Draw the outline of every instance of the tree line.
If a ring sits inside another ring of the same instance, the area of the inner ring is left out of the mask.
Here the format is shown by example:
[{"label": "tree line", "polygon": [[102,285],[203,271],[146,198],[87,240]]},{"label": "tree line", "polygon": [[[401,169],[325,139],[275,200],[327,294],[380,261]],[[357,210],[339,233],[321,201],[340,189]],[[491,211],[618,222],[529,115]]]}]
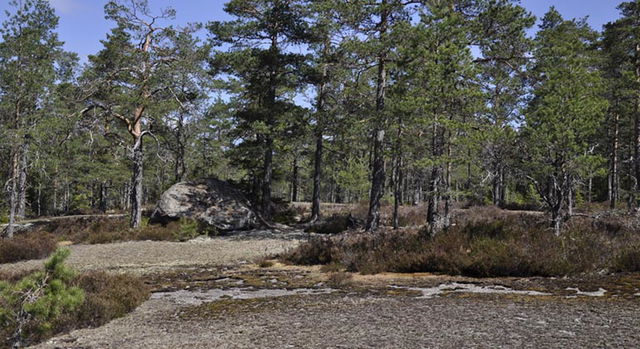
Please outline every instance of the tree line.
[{"label": "tree line", "polygon": [[596,31],[583,19],[566,19],[553,7],[539,21],[515,0],[229,0],[224,9],[234,19],[176,26],[174,9],[153,10],[147,0],[113,0],[105,4],[105,16],[114,26],[101,42],[102,48],[82,64],[75,53],[65,51],[56,31],[59,19],[46,0],[12,0],[0,41],[0,177],[5,189],[0,206],[11,236],[13,223],[26,217],[129,209],[132,228],[141,226],[143,205],[154,202],[171,184],[185,180],[212,176],[231,181],[246,189],[265,218],[271,218],[274,200],[312,201],[312,221],[320,217],[320,202],[368,202],[367,231],[379,229],[383,203],[393,206],[392,224],[397,228],[400,205],[425,203],[425,223],[433,233],[449,227],[452,207],[457,202],[525,208],[546,208],[557,233],[579,204],[606,201],[611,208],[638,208],[640,171],[640,0],[621,2],[619,18]]}]

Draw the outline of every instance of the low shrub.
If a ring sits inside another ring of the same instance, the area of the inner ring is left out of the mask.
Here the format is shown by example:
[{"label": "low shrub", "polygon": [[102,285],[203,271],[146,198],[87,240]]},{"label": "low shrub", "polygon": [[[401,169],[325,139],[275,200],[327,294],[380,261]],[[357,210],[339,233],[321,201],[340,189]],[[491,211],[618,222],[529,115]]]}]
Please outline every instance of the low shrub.
[{"label": "low shrub", "polygon": [[350,215],[335,214],[327,218],[325,218],[308,228],[306,231],[312,233],[332,235],[341,233],[347,230],[355,224],[355,219]]},{"label": "low shrub", "polygon": [[124,274],[116,275],[96,271],[84,273],[80,275],[74,280],[74,284],[85,292],[85,302],[69,317],[60,323],[60,329],[65,329],[91,327],[97,327],[105,324],[113,319],[122,317],[129,313],[142,303],[149,298],[150,292],[149,287],[139,278]]},{"label": "low shrub", "polygon": [[103,272],[92,272],[76,275],[63,264],[68,254],[68,250],[58,250],[45,265],[44,270],[18,274],[4,274],[0,276],[0,348],[8,348],[33,344],[60,333],[80,328],[101,326],[111,320],[125,315],[133,310],[149,297],[149,288],[139,278],[127,275],[114,275]]},{"label": "low shrub", "polygon": [[58,250],[45,264],[44,271],[38,271],[28,275],[14,283],[0,282],[0,329],[0,334],[8,341],[3,344],[7,347],[20,347],[28,345],[44,337],[50,336],[53,332],[57,323],[63,314],[75,311],[85,300],[83,291],[79,287],[71,285],[74,275],[63,263],[69,254],[69,250]]},{"label": "low shrub", "polygon": [[612,266],[612,270],[619,272],[640,272],[640,244],[636,244],[625,248],[619,251],[615,257]]},{"label": "low shrub", "polygon": [[519,277],[536,276],[561,276],[605,270],[622,271],[640,271],[640,236],[637,232],[623,233],[599,230],[597,226],[578,219],[568,224],[564,233],[557,237],[540,217],[535,215],[498,216],[493,210],[487,210],[484,214],[485,219],[479,214],[466,218],[465,224],[457,225],[432,237],[421,231],[408,229],[393,231],[381,231],[374,234],[357,233],[352,231],[337,236],[311,240],[282,256],[284,260],[297,264],[333,264],[343,266],[349,271],[367,274],[383,272],[429,272],[484,277],[515,276]]},{"label": "low shrub", "polygon": [[45,258],[55,251],[57,244],[56,238],[52,234],[44,233],[28,233],[24,234],[16,235],[12,238],[0,239],[0,264],[7,263],[12,263],[24,260],[39,259]]},{"label": "low shrub", "polygon": [[149,224],[138,229],[124,228],[112,231],[106,230],[94,232],[83,236],[82,240],[74,242],[80,243],[95,244],[99,244],[128,241],[186,241],[201,235],[217,234],[216,231],[206,227],[195,220],[186,218],[163,225],[155,225]]},{"label": "low shrub", "polygon": [[317,265],[328,264],[332,262],[334,251],[332,251],[334,245],[333,240],[326,238],[314,238],[302,244],[295,249],[285,253],[282,259],[287,262],[299,265]]}]

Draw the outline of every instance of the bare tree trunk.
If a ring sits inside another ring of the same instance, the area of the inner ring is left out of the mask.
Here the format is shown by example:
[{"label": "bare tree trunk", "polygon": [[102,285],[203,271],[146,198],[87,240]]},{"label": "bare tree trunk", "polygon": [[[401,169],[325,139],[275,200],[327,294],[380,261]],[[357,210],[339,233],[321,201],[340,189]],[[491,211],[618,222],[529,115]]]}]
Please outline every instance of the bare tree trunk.
[{"label": "bare tree trunk", "polygon": [[27,181],[28,155],[28,145],[25,140],[21,147],[20,154],[20,158],[18,182],[18,204],[16,214],[17,219],[24,219],[26,215],[26,203]]},{"label": "bare tree trunk", "polygon": [[571,216],[573,215],[574,200],[573,198],[574,192],[573,187],[573,183],[570,182],[567,196],[567,201],[568,215]]},{"label": "bare tree trunk", "polygon": [[[432,235],[442,230],[443,226],[443,218],[440,211],[441,188],[442,184],[444,171],[443,167],[440,163],[435,163],[432,168],[431,175],[428,185],[427,223],[429,227],[429,231]],[[443,154],[444,139],[444,130],[441,130],[438,124],[434,123],[433,127],[432,150],[433,159],[440,161]]]},{"label": "bare tree trunk", "polygon": [[41,201],[42,197],[42,184],[40,180],[38,184],[37,195],[37,216],[40,217],[41,217],[42,213]]},{"label": "bare tree trunk", "polygon": [[[442,220],[442,229],[448,229],[450,225],[450,201],[451,174],[452,170],[451,166],[451,162],[447,160],[446,165],[446,173],[443,190],[444,194],[444,210]],[[451,145],[449,141],[447,144],[447,158],[450,159],[451,157]]]},{"label": "bare tree trunk", "polygon": [[[634,129],[635,133],[634,142],[634,173],[635,179],[634,181],[632,202],[633,208],[637,208],[636,199],[638,192],[638,184],[640,180],[640,89],[637,89],[636,93],[635,114],[634,112],[635,120],[635,125]],[[635,54],[636,82],[640,85],[640,42],[636,46]]]},{"label": "bare tree trunk", "polygon": [[381,129],[375,130],[375,132],[373,169],[372,182],[370,194],[370,201],[366,227],[366,231],[374,231],[379,227],[380,221],[380,202],[384,194],[385,168],[383,151],[384,143],[385,131]]},{"label": "bare tree trunk", "polygon": [[184,178],[186,172],[185,157],[185,145],[183,141],[183,130],[184,126],[183,115],[179,115],[178,122],[176,133],[176,137],[177,147],[175,154],[174,174],[174,178],[176,183],[181,182]]},{"label": "bare tree trunk", "polygon": [[[312,197],[312,205],[310,221],[313,222],[317,221],[320,217],[321,213],[321,192],[322,164],[324,147],[323,130],[324,132],[325,115],[326,81],[328,74],[328,66],[325,62],[322,69],[322,73],[321,82],[318,89],[317,111],[316,138],[316,146],[314,156],[313,192]],[[328,53],[330,41],[327,41],[324,48],[326,55]]]},{"label": "bare tree trunk", "polygon": [[427,223],[432,234],[439,230],[440,215],[439,212],[439,184],[441,177],[441,167],[438,165],[434,165],[431,171],[431,175],[429,181],[427,189],[428,194],[427,207]]},{"label": "bare tree trunk", "polygon": [[263,215],[265,219],[271,219],[271,185],[273,169],[273,139],[270,135],[266,137],[263,167],[263,180],[261,184],[262,186],[261,209]]},{"label": "bare tree trunk", "polygon": [[130,200],[131,206],[131,215],[130,226],[133,228],[138,228],[141,226],[142,218],[143,185],[143,156],[142,135],[135,138],[133,150],[133,160]]},{"label": "bare tree trunk", "polygon": [[294,155],[292,172],[291,191],[291,201],[293,202],[297,202],[298,200],[298,194],[299,168],[297,155]]},{"label": "bare tree trunk", "polygon": [[99,206],[99,210],[104,214],[107,210],[107,203],[108,189],[108,185],[106,182],[102,181],[100,184]]},{"label": "bare tree trunk", "polygon": [[[371,232],[378,229],[380,222],[380,202],[384,194],[385,176],[384,145],[386,123],[384,114],[387,82],[386,58],[386,52],[382,52],[378,57],[378,70],[376,96],[376,126],[374,130],[372,179],[371,184],[369,208],[366,225],[366,231]],[[380,36],[384,36],[387,30],[389,11],[386,7],[387,0],[382,0],[382,11],[380,15],[379,30]]]},{"label": "bare tree trunk", "polygon": [[617,112],[614,114],[613,127],[611,160],[610,175],[610,187],[609,192],[610,208],[615,210],[619,197],[619,190],[618,192],[619,184],[618,164],[619,136],[619,115]]},{"label": "bare tree trunk", "polygon": [[314,157],[313,191],[312,198],[312,203],[311,216],[310,221],[313,222],[317,221],[320,217],[321,213],[321,188],[322,168],[323,146],[323,139],[322,132],[317,132],[316,139],[316,147]]},{"label": "bare tree trunk", "polygon": [[18,173],[19,169],[18,152],[15,150],[11,157],[12,166],[11,171],[9,194],[9,199],[10,203],[9,210],[9,219],[8,226],[6,232],[6,238],[13,238],[14,234],[15,225],[16,219],[16,214],[18,203]]}]

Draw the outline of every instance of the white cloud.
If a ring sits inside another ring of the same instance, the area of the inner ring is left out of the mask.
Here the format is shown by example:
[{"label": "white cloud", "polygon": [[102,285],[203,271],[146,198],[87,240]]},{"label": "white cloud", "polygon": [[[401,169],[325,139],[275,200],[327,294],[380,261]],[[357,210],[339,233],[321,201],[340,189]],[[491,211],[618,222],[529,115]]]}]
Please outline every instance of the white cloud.
[{"label": "white cloud", "polygon": [[49,0],[51,6],[55,8],[59,12],[63,14],[70,14],[77,11],[81,9],[82,6],[81,1],[83,0]]}]

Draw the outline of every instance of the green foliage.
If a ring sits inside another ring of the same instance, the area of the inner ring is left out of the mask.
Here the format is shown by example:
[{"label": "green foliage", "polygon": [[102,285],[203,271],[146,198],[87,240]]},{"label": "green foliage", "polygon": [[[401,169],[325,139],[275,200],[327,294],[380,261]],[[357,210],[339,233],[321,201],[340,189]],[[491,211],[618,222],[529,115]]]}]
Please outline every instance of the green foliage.
[{"label": "green foliage", "polygon": [[218,231],[214,228],[202,223],[196,219],[186,217],[182,217],[178,222],[179,227],[174,234],[175,241],[187,241],[195,238],[202,235],[218,235]]},{"label": "green foliage", "polygon": [[74,311],[84,302],[84,292],[79,288],[71,284],[75,273],[63,264],[69,255],[69,251],[60,249],[45,263],[44,270],[30,274],[14,284],[0,283],[0,321],[5,333],[9,335],[13,345],[21,346],[25,344],[29,344],[33,337],[45,335],[52,330],[57,320],[67,312]]},{"label": "green foliage", "polygon": [[369,172],[369,166],[367,162],[360,158],[352,158],[347,160],[344,168],[336,172],[334,180],[338,185],[352,195],[355,201],[366,197],[369,186],[368,176]]}]

